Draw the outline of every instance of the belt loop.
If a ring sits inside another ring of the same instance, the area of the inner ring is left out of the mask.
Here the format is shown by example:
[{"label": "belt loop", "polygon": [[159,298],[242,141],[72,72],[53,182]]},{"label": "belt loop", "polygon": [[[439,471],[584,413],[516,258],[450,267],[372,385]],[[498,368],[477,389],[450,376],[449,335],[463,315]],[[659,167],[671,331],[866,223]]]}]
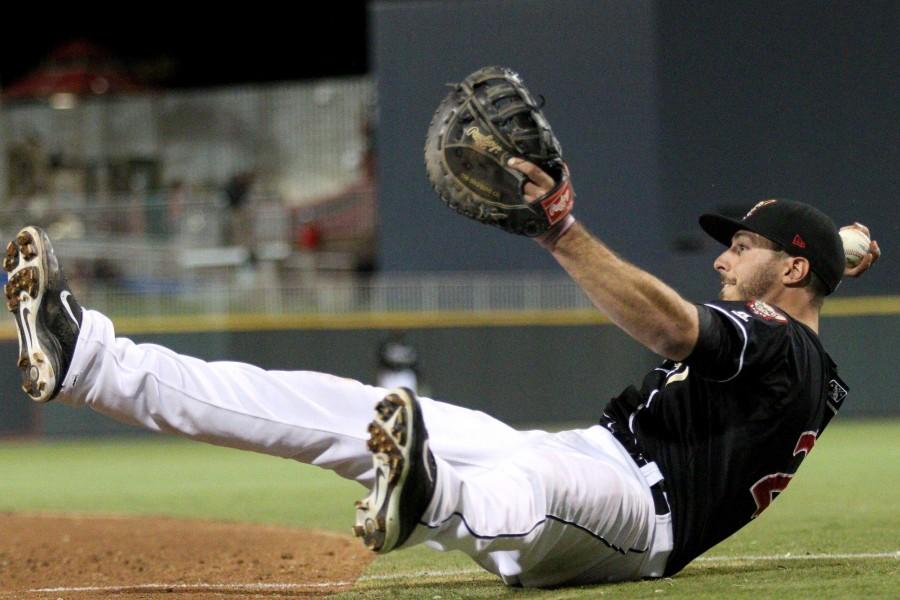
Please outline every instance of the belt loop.
[{"label": "belt loop", "polygon": [[653,486],[663,480],[663,477],[659,468],[655,461],[651,461],[639,467],[649,486]]}]

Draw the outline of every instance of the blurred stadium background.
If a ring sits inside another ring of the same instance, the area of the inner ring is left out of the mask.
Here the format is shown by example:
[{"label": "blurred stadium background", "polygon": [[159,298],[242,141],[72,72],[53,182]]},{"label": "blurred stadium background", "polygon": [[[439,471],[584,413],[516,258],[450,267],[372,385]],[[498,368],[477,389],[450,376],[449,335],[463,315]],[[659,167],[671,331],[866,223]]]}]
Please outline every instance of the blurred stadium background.
[{"label": "blurred stadium background", "polygon": [[[120,334],[212,360],[243,360],[267,368],[320,370],[374,382],[380,342],[398,335],[417,350],[421,391],[519,423],[592,422],[608,398],[639,378],[657,359],[603,321],[551,260],[532,244],[456,217],[439,203],[426,181],[421,151],[428,122],[446,87],[482,65],[495,63],[517,68],[533,91],[541,95],[574,174],[580,219],[624,256],[658,275],[697,302],[715,293],[715,243],[701,236],[695,218],[705,210],[740,215],[761,198],[784,195],[816,203],[843,225],[857,220],[871,226],[886,255],[862,280],[845,282],[826,309],[822,336],[853,391],[846,415],[897,416],[900,280],[892,252],[898,243],[898,6],[896,2],[697,3],[680,1],[466,0],[455,2],[347,2],[286,24],[270,14],[208,28],[152,20],[153,38],[93,25],[57,24],[24,53],[8,47],[0,76],[0,233],[5,240],[29,222],[49,229],[79,300],[114,317]],[[0,436],[133,432],[86,411],[31,405],[20,391],[11,318],[0,332]],[[328,45],[308,41],[311,26],[325,32]]]}]

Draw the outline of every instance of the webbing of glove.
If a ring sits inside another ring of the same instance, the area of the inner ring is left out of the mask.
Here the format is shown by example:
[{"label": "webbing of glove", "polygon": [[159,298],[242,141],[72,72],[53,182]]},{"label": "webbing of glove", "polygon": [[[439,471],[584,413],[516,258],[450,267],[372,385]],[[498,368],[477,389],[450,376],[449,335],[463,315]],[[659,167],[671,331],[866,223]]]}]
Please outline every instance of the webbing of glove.
[{"label": "webbing of glove", "polygon": [[548,167],[561,160],[561,148],[535,100],[514,71],[501,67],[484,67],[468,77],[459,85],[468,97],[466,102],[472,110],[506,148],[511,155],[522,157],[543,167]]}]

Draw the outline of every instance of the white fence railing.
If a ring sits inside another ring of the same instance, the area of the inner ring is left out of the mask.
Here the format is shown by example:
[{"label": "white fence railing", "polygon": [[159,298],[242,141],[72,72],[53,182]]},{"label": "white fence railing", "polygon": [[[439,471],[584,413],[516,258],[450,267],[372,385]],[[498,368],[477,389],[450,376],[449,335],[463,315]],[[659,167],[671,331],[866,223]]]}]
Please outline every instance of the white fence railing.
[{"label": "white fence railing", "polygon": [[590,302],[573,282],[562,276],[546,276],[538,274],[430,274],[381,277],[369,282],[359,282],[352,278],[331,280],[322,277],[312,284],[296,286],[258,285],[249,280],[245,286],[186,286],[182,289],[127,291],[92,287],[75,290],[83,304],[115,316],[137,316],[256,313],[263,314],[339,314],[353,312],[526,311],[590,308]]}]

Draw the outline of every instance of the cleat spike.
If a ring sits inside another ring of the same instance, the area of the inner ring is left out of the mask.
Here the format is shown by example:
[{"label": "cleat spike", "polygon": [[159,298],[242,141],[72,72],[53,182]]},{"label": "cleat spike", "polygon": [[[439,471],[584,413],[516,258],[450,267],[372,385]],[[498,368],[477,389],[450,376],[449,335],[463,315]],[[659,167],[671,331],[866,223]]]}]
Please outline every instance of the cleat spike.
[{"label": "cleat spike", "polygon": [[403,466],[403,462],[401,457],[396,455],[391,457],[390,462],[389,483],[394,483],[401,475]]},{"label": "cleat spike", "polygon": [[353,533],[355,537],[363,537],[365,534],[365,529],[362,527],[358,525],[354,525],[352,528]]},{"label": "cleat spike", "polygon": [[383,400],[376,405],[376,410],[381,420],[385,421],[391,418],[391,416],[397,411],[397,407],[385,400]]},{"label": "cleat spike", "polygon": [[33,298],[37,297],[39,277],[36,267],[30,267],[32,268],[25,269],[20,272],[21,278],[17,284],[21,290],[25,291]]}]

